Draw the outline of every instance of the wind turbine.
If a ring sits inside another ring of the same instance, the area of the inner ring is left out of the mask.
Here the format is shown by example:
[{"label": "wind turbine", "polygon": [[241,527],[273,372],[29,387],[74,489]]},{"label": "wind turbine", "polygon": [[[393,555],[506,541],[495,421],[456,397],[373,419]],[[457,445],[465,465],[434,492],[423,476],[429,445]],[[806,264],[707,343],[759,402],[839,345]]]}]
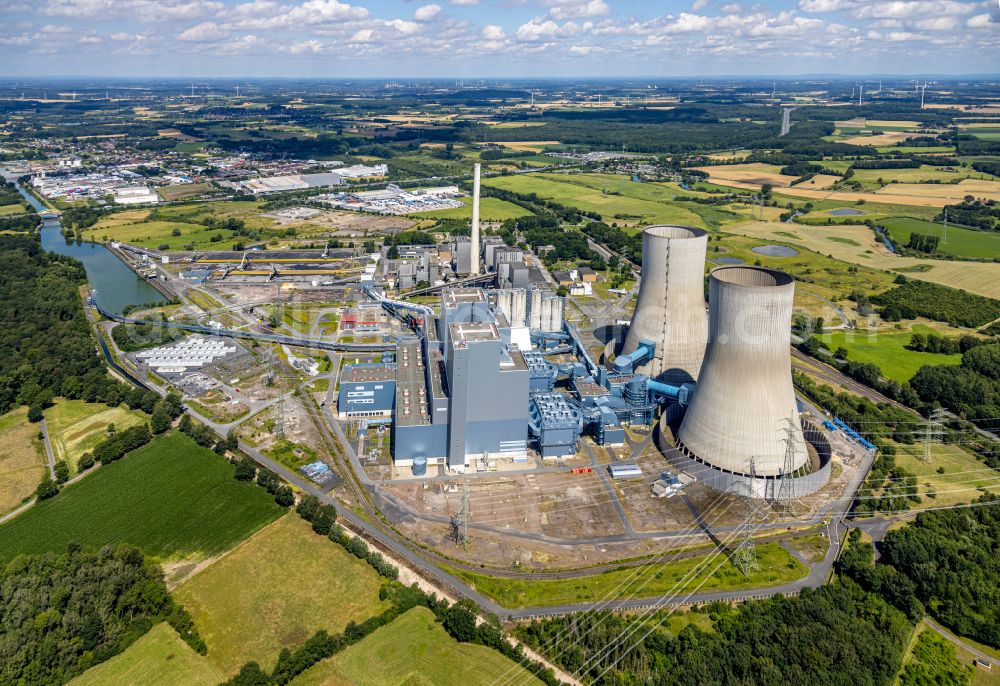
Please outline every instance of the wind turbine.
[{"label": "wind turbine", "polygon": [[925,92],[927,86],[927,82],[925,81],[921,88],[921,99],[920,108],[924,110]]},{"label": "wind turbine", "polygon": [[863,85],[864,84],[860,84],[859,86],[858,99],[858,106],[862,106]]}]

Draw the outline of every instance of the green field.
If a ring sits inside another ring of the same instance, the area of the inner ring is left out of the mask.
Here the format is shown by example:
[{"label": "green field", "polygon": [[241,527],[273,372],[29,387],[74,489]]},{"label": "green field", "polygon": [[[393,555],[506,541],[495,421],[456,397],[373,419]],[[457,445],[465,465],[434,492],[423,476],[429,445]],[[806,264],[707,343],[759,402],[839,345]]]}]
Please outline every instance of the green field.
[{"label": "green field", "polygon": [[[485,185],[521,193],[534,193],[543,198],[585,211],[600,213],[605,222],[632,225],[639,223],[673,223],[706,228],[706,222],[689,207],[671,200],[676,192],[663,185],[634,183],[621,176],[612,176],[603,182],[604,187],[598,188],[591,187],[603,183],[598,175],[526,174],[486,178],[482,181]],[[650,199],[651,194],[657,195],[660,199]]]},{"label": "green field", "polygon": [[[807,568],[776,543],[766,543],[757,546],[760,570],[746,577],[722,554],[704,555],[613,571],[575,579],[541,580],[496,577],[454,568],[448,570],[503,606],[512,608],[652,596],[695,591],[734,590],[774,586],[803,577],[808,573]],[[698,572],[684,579],[698,568]]]},{"label": "green field", "polygon": [[849,359],[879,366],[884,376],[901,382],[908,381],[923,365],[961,364],[961,354],[944,354],[910,351],[905,348],[914,333],[926,334],[939,332],[924,324],[914,324],[910,330],[904,331],[868,332],[863,330],[851,331],[836,330],[819,336],[832,350],[841,347],[847,348]]},{"label": "green field", "polygon": [[175,630],[166,623],[156,625],[123,652],[92,668],[70,682],[70,686],[132,686],[138,684],[145,686],[214,686],[225,680],[225,675],[204,657],[198,654],[179,637]]},{"label": "green field", "polygon": [[47,472],[46,459],[42,443],[37,437],[39,426],[27,421],[27,408],[22,407],[0,416],[0,485],[0,514],[6,513],[33,497],[36,488]]},{"label": "green field", "polygon": [[988,490],[995,494],[1000,492],[1000,470],[990,470],[973,455],[955,444],[932,444],[930,463],[923,462],[924,445],[919,441],[914,445],[895,444],[897,448],[896,463],[917,476],[918,493],[923,501],[912,509],[953,505],[960,503],[970,503],[982,495],[981,489]]},{"label": "green field", "polygon": [[24,203],[14,203],[0,206],[0,217],[25,213],[28,208]]},{"label": "green field", "polygon": [[968,258],[992,258],[1000,256],[1000,233],[970,229],[949,225],[945,241],[943,223],[935,223],[909,217],[894,217],[885,219],[880,222],[886,229],[894,242],[904,245],[908,242],[911,233],[937,236],[942,238],[937,251],[943,254]]},{"label": "green field", "polygon": [[288,514],[188,580],[175,590],[174,596],[191,614],[209,648],[208,659],[228,674],[237,671],[247,660],[256,660],[266,669],[272,668],[281,649],[298,647],[320,628],[339,633],[350,620],[361,621],[388,609],[390,603],[377,599],[382,580],[367,563],[359,560],[325,537],[314,534],[309,525],[295,514]]},{"label": "green field", "polygon": [[[483,197],[480,202],[480,216],[483,221],[499,221],[533,215],[530,211],[518,205],[497,198]],[[463,207],[415,213],[411,216],[418,218],[451,219],[471,219],[471,198],[462,198]]]},{"label": "green field", "polygon": [[496,651],[481,645],[456,642],[435,620],[434,614],[426,608],[418,607],[410,610],[388,625],[380,628],[358,643],[331,658],[318,663],[291,682],[292,686],[489,686],[501,683],[525,686],[542,683],[526,670]]},{"label": "green field", "polygon": [[[178,250],[189,244],[193,244],[196,249],[220,249],[224,242],[232,238],[233,233],[227,230],[209,229],[199,224],[158,220],[113,226],[97,224],[83,234],[88,240],[117,241],[148,248],[158,248],[162,245],[167,245],[169,250]],[[212,238],[217,235],[222,235],[222,241],[213,242]],[[181,231],[179,236],[171,235],[175,229]]]},{"label": "green field", "polygon": [[68,461],[71,474],[76,473],[79,457],[92,449],[107,436],[108,427],[113,424],[118,431],[147,421],[147,417],[140,411],[130,410],[124,405],[112,409],[103,404],[60,398],[44,412],[55,458]]},{"label": "green field", "polygon": [[0,560],[7,560],[21,553],[63,552],[70,541],[97,547],[126,541],[141,548],[147,555],[160,559],[202,559],[220,554],[284,512],[262,488],[234,480],[232,465],[182,434],[170,432],[116,462],[98,468],[95,473],[68,487],[54,498],[39,503],[20,516],[0,526]]}]

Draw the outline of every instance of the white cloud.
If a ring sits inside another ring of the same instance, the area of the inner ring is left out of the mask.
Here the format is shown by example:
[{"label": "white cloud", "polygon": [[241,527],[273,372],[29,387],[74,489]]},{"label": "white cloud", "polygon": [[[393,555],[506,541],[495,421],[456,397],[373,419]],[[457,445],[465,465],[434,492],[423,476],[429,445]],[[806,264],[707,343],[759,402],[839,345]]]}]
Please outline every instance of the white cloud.
[{"label": "white cloud", "polygon": [[491,40],[501,40],[507,37],[503,28],[498,25],[487,25],[482,28],[481,35],[484,39]]},{"label": "white cloud", "polygon": [[938,31],[944,31],[951,30],[957,27],[959,23],[959,18],[952,16],[942,16],[940,17],[935,17],[919,20],[914,23],[914,27],[921,30]]},{"label": "white cloud", "polygon": [[705,8],[709,4],[709,0],[694,0],[691,7],[692,11],[696,12],[701,10]]},{"label": "white cloud", "polygon": [[803,11],[810,12],[831,12],[843,9],[845,5],[849,4],[849,0],[799,0],[799,6]]},{"label": "white cloud", "polygon": [[686,33],[702,31],[710,28],[713,24],[713,20],[706,16],[693,14],[682,12],[679,16],[673,18],[661,28],[660,32],[669,34],[676,33]]},{"label": "white cloud", "polygon": [[731,3],[725,5],[721,7],[721,12],[725,14],[740,14],[743,12],[743,8],[740,4],[736,3]]},{"label": "white cloud", "polygon": [[430,21],[440,14],[442,9],[440,5],[436,4],[429,4],[419,7],[414,14],[414,18],[418,21]]},{"label": "white cloud", "polygon": [[226,36],[227,32],[223,30],[214,22],[203,22],[185,30],[178,35],[178,39],[182,41],[202,42],[219,40]]},{"label": "white cloud", "polygon": [[375,32],[371,29],[362,29],[355,32],[350,38],[350,42],[355,43],[366,43],[372,41]]},{"label": "white cloud", "polygon": [[550,7],[549,15],[552,19],[559,20],[575,19],[585,17],[607,16],[611,11],[610,6],[603,0],[546,0],[545,4]]},{"label": "white cloud", "polygon": [[449,4],[455,6],[474,6],[479,4],[480,0],[449,0]]},{"label": "white cloud", "polygon": [[966,26],[970,28],[985,28],[989,26],[991,22],[990,15],[986,13],[984,13],[969,18],[966,22]]},{"label": "white cloud", "polygon": [[235,5],[225,16],[230,17],[229,27],[255,30],[336,24],[352,20],[368,19],[370,13],[366,8],[352,5],[334,0],[307,0],[298,6],[284,6],[270,0],[253,0],[252,2]]},{"label": "white cloud", "polygon": [[224,5],[216,0],[47,0],[40,9],[40,13],[52,16],[63,16],[81,19],[87,18],[106,19],[110,17],[137,17],[144,21],[156,21],[194,19],[210,15],[224,9]]},{"label": "white cloud", "polygon": [[531,42],[540,41],[554,37],[559,31],[559,27],[553,20],[544,20],[537,17],[522,25],[517,29],[516,36],[519,40]]}]

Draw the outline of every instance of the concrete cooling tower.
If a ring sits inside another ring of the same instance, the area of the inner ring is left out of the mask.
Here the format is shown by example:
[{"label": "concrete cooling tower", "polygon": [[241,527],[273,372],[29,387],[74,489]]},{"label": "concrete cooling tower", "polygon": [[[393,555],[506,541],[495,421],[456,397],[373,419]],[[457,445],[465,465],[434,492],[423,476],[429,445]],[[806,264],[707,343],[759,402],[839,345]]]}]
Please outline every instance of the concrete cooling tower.
[{"label": "concrete cooling tower", "polygon": [[756,477],[775,477],[784,473],[786,447],[785,438],[790,419],[795,435],[794,469],[798,471],[808,460],[791,379],[790,340],[790,323],[793,305],[794,279],[786,273],[763,268],[738,266],[712,270],[709,282],[709,336],[707,349],[694,394],[677,435],[680,449],[699,461],[730,474],[750,474],[752,461]]},{"label": "concrete cooling tower", "polygon": [[636,369],[662,382],[680,384],[697,380],[705,351],[708,329],[704,298],[704,268],[708,235],[701,229],[671,225],[653,225],[643,232],[643,254],[640,286],[637,303],[621,353],[632,354],[644,339],[655,344],[654,356]]}]

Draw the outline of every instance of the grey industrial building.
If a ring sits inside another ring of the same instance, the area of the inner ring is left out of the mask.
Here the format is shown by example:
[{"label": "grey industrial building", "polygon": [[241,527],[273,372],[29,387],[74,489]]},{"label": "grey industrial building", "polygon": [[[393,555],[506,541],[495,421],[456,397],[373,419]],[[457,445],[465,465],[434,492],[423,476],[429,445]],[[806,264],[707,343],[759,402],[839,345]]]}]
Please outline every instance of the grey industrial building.
[{"label": "grey industrial building", "polygon": [[338,415],[343,419],[362,417],[391,417],[394,408],[396,381],[396,371],[393,365],[373,364],[346,365],[340,378],[340,386],[338,396]]}]

